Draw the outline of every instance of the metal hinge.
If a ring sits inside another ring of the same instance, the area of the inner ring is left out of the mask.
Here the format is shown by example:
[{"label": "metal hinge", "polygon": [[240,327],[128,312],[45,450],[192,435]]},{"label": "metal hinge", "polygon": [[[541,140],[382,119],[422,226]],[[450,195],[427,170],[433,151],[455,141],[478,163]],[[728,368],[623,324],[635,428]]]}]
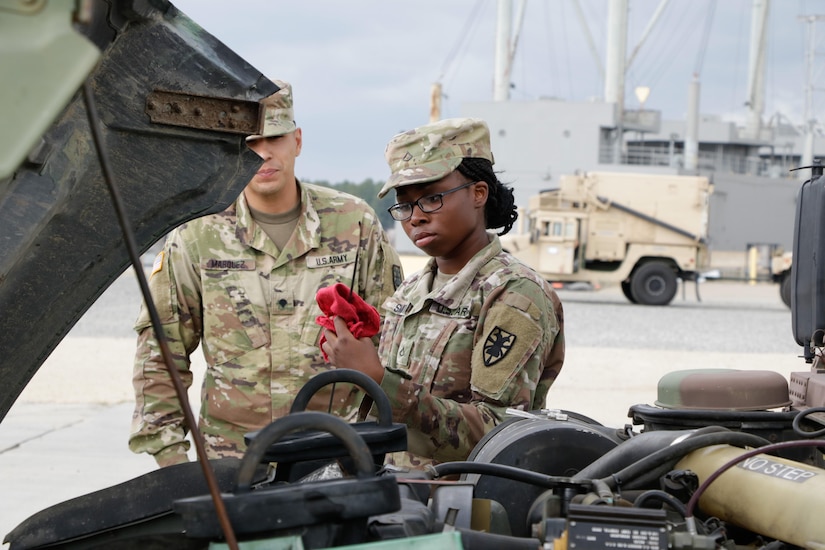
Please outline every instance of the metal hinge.
[{"label": "metal hinge", "polygon": [[145,111],[153,123],[171,125],[197,129],[249,135],[258,133],[261,126],[261,108],[259,102],[224,98],[208,97],[180,92],[156,90],[147,96]]}]

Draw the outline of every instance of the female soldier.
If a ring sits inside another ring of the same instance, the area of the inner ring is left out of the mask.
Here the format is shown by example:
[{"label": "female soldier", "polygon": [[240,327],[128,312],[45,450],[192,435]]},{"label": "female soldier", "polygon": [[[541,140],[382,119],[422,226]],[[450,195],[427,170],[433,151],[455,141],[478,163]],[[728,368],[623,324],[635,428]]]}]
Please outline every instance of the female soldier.
[{"label": "female soldier", "polygon": [[539,274],[502,250],[495,228],[503,234],[510,230],[517,216],[512,189],[504,186],[494,173],[488,126],[480,119],[463,118],[443,120],[396,135],[387,146],[386,157],[392,173],[378,197],[395,188],[397,203],[388,210],[415,245],[431,257],[425,269],[407,278],[383,307],[384,320],[377,354],[370,338],[354,339],[341,318],[335,318],[335,331],[326,330],[324,348],[334,366],[362,371],[378,382],[391,400],[394,421],[408,424],[408,453],[395,453],[389,460],[400,467],[420,468],[427,464],[466,459],[481,437],[505,418],[507,408],[530,410],[544,408],[547,391],[562,367],[564,352],[562,305],[553,289]]}]

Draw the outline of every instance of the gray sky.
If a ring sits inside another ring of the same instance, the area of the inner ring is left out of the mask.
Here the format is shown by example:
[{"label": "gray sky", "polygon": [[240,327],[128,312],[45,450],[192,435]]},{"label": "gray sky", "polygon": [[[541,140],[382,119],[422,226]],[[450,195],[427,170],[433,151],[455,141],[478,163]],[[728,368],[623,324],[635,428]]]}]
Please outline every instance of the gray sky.
[{"label": "gray sky", "polygon": [[[304,133],[304,150],[296,165],[299,179],[337,181],[383,180],[388,172],[383,157],[384,145],[395,133],[428,122],[430,89],[437,80],[443,87],[442,117],[472,116],[461,108],[466,101],[491,101],[497,0],[173,0],[173,4],[267,76],[290,81],[294,86],[296,118]],[[672,0],[631,65],[627,74],[626,109],[639,106],[634,94],[636,85],[652,88],[645,108],[661,110],[665,119],[682,118],[686,110],[688,84],[696,70],[701,79],[701,111],[728,120],[744,120],[747,85],[752,0]],[[512,102],[551,97],[572,101],[588,101],[602,97],[604,86],[572,0],[528,0],[513,70]],[[765,120],[778,112],[795,123],[802,123],[806,81],[806,27],[800,15],[825,15],[825,0],[771,0],[769,20],[765,88]],[[608,0],[579,0],[603,65]],[[632,52],[661,0],[630,0],[628,54]],[[819,69],[814,76],[814,85],[825,88],[825,77]],[[818,90],[814,95],[815,115],[825,101]],[[815,59],[819,67],[825,67],[825,51],[821,46]],[[825,38],[825,21],[816,25],[817,35]]]}]

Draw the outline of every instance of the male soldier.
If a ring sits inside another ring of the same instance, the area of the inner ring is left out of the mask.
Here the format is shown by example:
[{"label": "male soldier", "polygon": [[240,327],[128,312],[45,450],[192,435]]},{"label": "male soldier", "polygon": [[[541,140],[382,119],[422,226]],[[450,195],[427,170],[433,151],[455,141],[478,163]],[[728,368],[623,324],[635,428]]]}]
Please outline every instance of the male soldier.
[{"label": "male soldier", "polygon": [[[264,100],[265,118],[264,133],[247,138],[248,145],[263,158],[263,164],[233,205],[223,212],[191,221],[172,231],[155,261],[150,281],[154,301],[179,372],[187,388],[191,385],[190,355],[201,344],[207,364],[201,402],[199,425],[209,457],[243,456],[245,435],[288,413],[297,390],[315,374],[328,368],[318,347],[321,328],[314,320],[321,312],[315,301],[317,289],[341,282],[351,287],[368,303],[378,308],[403,279],[399,258],[389,242],[374,211],[361,199],[331,189],[299,182],[294,175],[295,160],[302,148],[302,131],[294,123],[292,89],[288,83],[275,81],[281,90]],[[138,337],[133,383],[137,397],[129,446],[132,451],[152,454],[160,467],[188,461],[183,415],[144,304],[135,326]],[[349,416],[358,402],[358,391],[338,385],[333,399],[319,391],[309,407]]]}]

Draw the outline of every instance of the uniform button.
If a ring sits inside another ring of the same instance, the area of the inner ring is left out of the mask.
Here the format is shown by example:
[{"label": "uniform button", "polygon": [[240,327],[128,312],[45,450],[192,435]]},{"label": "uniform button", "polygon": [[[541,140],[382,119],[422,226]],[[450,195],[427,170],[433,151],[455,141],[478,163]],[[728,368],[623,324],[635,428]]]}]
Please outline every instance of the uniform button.
[{"label": "uniform button", "polygon": [[285,308],[287,305],[287,300],[282,298],[282,299],[279,300],[278,303],[281,308]]}]

